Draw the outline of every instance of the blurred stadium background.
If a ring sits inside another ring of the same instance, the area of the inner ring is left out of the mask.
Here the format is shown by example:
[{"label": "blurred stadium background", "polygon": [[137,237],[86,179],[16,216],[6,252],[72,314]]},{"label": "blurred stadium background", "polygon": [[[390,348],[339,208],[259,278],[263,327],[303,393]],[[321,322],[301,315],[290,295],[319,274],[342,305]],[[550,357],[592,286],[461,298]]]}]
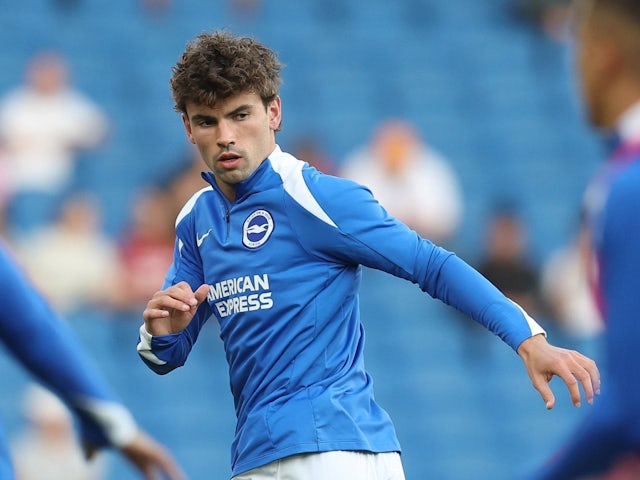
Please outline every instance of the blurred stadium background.
[{"label": "blurred stadium background", "polygon": [[[556,42],[509,15],[510,0],[264,0],[253,17],[240,16],[223,0],[173,0],[164,12],[150,13],[137,0],[79,0],[71,2],[44,0],[0,1],[0,93],[20,84],[28,58],[43,48],[59,50],[69,61],[75,85],[99,103],[110,114],[115,130],[107,145],[82,164],[81,181],[105,201],[107,228],[114,232],[121,226],[137,186],[167,173],[184,154],[187,145],[178,115],[173,111],[168,84],[171,68],[187,42],[201,31],[221,28],[255,37],[277,50],[286,67],[283,73],[284,127],[277,140],[285,150],[299,137],[312,135],[337,162],[367,138],[379,119],[395,115],[414,122],[429,143],[444,153],[461,178],[465,200],[465,221],[453,249],[472,259],[478,252],[482,229],[494,198],[505,194],[517,200],[531,231],[531,249],[539,260],[568,240],[575,226],[582,190],[600,158],[600,148],[583,122],[572,74],[570,45]],[[559,405],[549,413],[531,386],[518,357],[504,345],[442,305],[425,297],[417,288],[379,272],[366,271],[361,293],[362,314],[367,330],[367,364],[375,379],[377,398],[395,420],[404,451],[407,478],[514,480],[550,455],[585,409],[572,409],[565,388],[554,381]],[[69,321],[142,425],[172,449],[192,479],[227,478],[234,419],[223,352],[213,324],[204,332],[185,368],[158,378],[139,362],[135,349],[139,319],[115,319],[98,311]],[[9,437],[21,425],[19,392],[28,376],[1,352],[0,414]],[[598,345],[593,341],[579,341],[555,332],[554,343],[580,348],[598,358]],[[110,480],[136,478],[129,468],[113,457]]]}]

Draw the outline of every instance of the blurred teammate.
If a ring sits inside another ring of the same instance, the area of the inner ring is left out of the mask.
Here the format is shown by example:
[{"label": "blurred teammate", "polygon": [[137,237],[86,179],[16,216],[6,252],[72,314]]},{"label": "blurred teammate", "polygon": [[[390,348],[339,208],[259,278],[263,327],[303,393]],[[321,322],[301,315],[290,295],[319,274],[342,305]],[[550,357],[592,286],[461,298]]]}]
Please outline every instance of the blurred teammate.
[{"label": "blurred teammate", "polygon": [[[549,480],[569,480],[603,472],[616,461],[640,451],[640,371],[637,354],[640,337],[640,4],[637,0],[582,0],[576,2],[577,28],[577,63],[584,101],[591,123],[611,137],[609,159],[595,177],[587,191],[585,204],[597,267],[593,277],[597,301],[605,322],[606,382],[600,402],[574,434],[570,442],[535,478]],[[639,469],[632,478],[640,478]]]},{"label": "blurred teammate", "polygon": [[[62,398],[79,420],[84,453],[90,458],[100,447],[114,446],[148,479],[168,478],[172,480],[182,479],[183,475],[168,452],[140,429],[128,410],[114,398],[103,378],[95,368],[67,326],[51,309],[39,294],[26,280],[7,253],[6,248],[0,243],[0,290],[2,294],[2,309],[0,313],[0,339],[17,360],[48,387]],[[0,479],[12,480],[14,476],[6,444],[0,436]]]},{"label": "blurred teammate", "polygon": [[249,38],[239,38],[225,33],[201,34],[185,51],[175,68],[171,83],[177,111],[181,112],[188,139],[197,146],[209,171],[202,175],[211,185],[194,194],[177,218],[175,258],[166,276],[164,289],[154,294],[143,313],[138,350],[144,362],[161,375],[183,365],[204,323],[213,315],[219,324],[229,366],[231,389],[235,400],[237,427],[232,449],[232,474],[237,479],[339,480],[404,479],[399,443],[389,416],[374,400],[371,377],[365,370],[363,357],[364,331],[359,317],[358,296],[362,265],[379,269],[418,284],[425,292],[461,310],[497,334],[520,355],[534,384],[550,409],[556,401],[547,383],[555,373],[568,384],[573,403],[581,404],[580,383],[590,404],[599,388],[599,374],[594,362],[578,353],[550,346],[538,324],[478,273],[454,255],[436,246],[387,214],[367,189],[349,180],[326,175],[281,150],[274,140],[281,123],[281,101],[278,95],[281,65],[273,51]]}]

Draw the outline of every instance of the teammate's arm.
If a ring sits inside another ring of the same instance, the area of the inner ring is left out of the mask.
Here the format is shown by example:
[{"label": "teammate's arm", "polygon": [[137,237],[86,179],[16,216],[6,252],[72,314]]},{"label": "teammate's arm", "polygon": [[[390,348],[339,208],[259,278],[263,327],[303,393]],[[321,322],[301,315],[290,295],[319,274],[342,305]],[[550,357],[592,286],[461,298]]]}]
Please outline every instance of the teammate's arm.
[{"label": "teammate's arm", "polygon": [[170,479],[177,480],[185,478],[174,460],[164,448],[140,429],[129,411],[114,398],[101,375],[79,344],[69,327],[64,323],[39,294],[26,280],[4,248],[0,245],[0,289],[3,295],[3,308],[0,312],[0,339],[17,359],[36,377],[62,398],[79,420],[82,440],[87,455],[106,445],[115,446],[148,479],[154,479],[163,471]]}]

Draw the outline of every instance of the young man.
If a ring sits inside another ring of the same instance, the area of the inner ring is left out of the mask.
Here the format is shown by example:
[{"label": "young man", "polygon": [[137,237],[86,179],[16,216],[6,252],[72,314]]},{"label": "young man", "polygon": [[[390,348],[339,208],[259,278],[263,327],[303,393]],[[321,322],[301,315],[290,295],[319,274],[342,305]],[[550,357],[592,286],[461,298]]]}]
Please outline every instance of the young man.
[{"label": "young man", "polygon": [[[584,102],[591,124],[607,134],[610,151],[609,158],[595,177],[585,195],[585,205],[597,267],[593,277],[597,302],[605,322],[604,352],[606,356],[607,376],[606,388],[598,404],[574,434],[568,445],[534,477],[546,480],[570,480],[601,473],[617,461],[627,462],[627,456],[640,454],[640,369],[637,364],[637,349],[640,342],[640,157],[640,2],[636,0],[582,0],[576,2],[577,30],[577,66]],[[631,476],[614,478],[640,478],[640,470]]]},{"label": "young man", "polygon": [[590,404],[599,389],[599,374],[594,362],[578,353],[549,346],[540,326],[478,273],[451,253],[439,248],[387,214],[367,189],[351,181],[326,175],[279,149],[274,138],[281,125],[280,64],[274,52],[250,38],[238,38],[226,33],[202,34],[188,47],[175,67],[171,82],[174,98],[190,141],[196,145],[209,171],[202,175],[211,185],[193,195],[177,218],[175,256],[163,288],[152,297],[144,311],[138,350],[143,360],[160,375],[183,365],[205,321],[215,316],[226,351],[238,423],[232,450],[232,472],[236,480],[289,478],[294,479],[404,479],[398,441],[389,415],[374,402],[371,378],[363,367],[363,331],[359,316],[358,293],[362,266],[376,268],[418,284],[423,291],[461,310],[497,334],[522,356],[533,383],[550,409],[556,401],[547,383],[555,373],[567,383],[574,404],[580,405],[580,382]]},{"label": "young man", "polygon": [[[4,247],[0,243],[0,288],[3,300],[0,315],[0,339],[18,361],[56,394],[60,396],[79,420],[81,438],[85,454],[90,458],[100,447],[114,446],[149,480],[164,478],[181,480],[184,476],[170,454],[138,427],[130,412],[114,398],[100,373],[93,367],[91,362],[70,330],[26,279]],[[14,475],[7,447],[0,435],[0,479],[12,480]]]}]

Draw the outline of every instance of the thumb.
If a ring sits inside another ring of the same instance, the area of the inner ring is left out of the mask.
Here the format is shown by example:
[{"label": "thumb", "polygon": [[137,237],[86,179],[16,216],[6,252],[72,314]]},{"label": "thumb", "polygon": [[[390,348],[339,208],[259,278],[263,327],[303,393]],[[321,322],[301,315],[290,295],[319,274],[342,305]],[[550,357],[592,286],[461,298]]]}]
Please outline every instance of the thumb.
[{"label": "thumb", "polygon": [[555,397],[546,380],[542,378],[538,378],[534,383],[534,388],[541,394],[542,398],[545,403],[547,410],[551,410],[555,404]]},{"label": "thumb", "polygon": [[202,284],[194,293],[194,295],[199,305],[206,299],[210,289],[210,286],[207,284]]}]

